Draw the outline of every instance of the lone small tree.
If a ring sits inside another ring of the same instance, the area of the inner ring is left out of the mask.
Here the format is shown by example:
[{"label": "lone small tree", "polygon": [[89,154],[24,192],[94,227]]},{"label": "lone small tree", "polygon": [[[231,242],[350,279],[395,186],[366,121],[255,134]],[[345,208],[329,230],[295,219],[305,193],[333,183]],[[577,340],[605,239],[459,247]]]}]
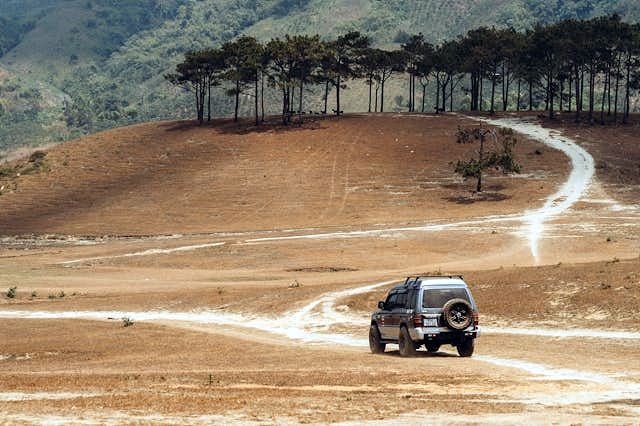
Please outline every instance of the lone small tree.
[{"label": "lone small tree", "polygon": [[[493,168],[506,174],[513,173],[520,173],[521,167],[515,160],[513,149],[518,142],[512,129],[501,129],[496,132],[495,130],[481,127],[469,128],[458,127],[457,143],[464,144],[468,144],[479,142],[479,146],[477,157],[466,160],[459,160],[455,163],[454,168],[455,172],[461,175],[464,179],[471,178],[477,178],[476,192],[482,192],[482,177],[483,171]],[[493,142],[489,147],[487,138],[491,138]]]}]

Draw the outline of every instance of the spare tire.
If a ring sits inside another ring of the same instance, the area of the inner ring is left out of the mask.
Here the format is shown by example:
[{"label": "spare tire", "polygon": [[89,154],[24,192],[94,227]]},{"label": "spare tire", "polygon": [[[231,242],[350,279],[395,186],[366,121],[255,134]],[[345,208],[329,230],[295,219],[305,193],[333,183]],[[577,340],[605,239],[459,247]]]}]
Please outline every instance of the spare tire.
[{"label": "spare tire", "polygon": [[469,302],[463,299],[451,299],[443,306],[443,313],[444,321],[448,327],[454,330],[464,330],[472,324],[473,318],[473,309]]}]

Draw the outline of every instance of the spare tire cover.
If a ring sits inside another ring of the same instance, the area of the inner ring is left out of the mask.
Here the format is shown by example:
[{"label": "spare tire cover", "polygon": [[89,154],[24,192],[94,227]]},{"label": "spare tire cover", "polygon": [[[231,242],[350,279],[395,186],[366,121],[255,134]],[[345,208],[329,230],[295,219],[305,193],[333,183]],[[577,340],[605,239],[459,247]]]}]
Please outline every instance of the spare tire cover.
[{"label": "spare tire cover", "polygon": [[461,299],[451,299],[443,306],[443,315],[446,325],[450,328],[456,330],[463,330],[470,326],[473,320],[473,309],[468,301]]}]

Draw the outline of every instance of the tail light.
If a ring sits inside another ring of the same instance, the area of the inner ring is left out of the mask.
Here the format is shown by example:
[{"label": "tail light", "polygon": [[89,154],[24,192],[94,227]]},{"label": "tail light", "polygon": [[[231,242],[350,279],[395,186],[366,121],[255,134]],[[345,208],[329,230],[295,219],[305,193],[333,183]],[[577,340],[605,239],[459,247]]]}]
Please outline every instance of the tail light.
[{"label": "tail light", "polygon": [[422,327],[423,325],[423,320],[422,315],[418,314],[415,314],[412,318],[412,320],[414,327]]},{"label": "tail light", "polygon": [[478,326],[479,324],[479,313],[476,311],[474,311],[473,314],[473,322],[474,326]]}]

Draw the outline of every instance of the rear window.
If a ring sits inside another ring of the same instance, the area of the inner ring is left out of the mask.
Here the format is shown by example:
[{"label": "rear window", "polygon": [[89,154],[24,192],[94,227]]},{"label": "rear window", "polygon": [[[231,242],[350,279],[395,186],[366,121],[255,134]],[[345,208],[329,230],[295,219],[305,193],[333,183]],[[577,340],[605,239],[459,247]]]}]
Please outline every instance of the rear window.
[{"label": "rear window", "polygon": [[425,289],[423,295],[423,308],[441,308],[450,300],[459,298],[470,302],[466,289],[462,288],[454,288],[450,289]]}]

